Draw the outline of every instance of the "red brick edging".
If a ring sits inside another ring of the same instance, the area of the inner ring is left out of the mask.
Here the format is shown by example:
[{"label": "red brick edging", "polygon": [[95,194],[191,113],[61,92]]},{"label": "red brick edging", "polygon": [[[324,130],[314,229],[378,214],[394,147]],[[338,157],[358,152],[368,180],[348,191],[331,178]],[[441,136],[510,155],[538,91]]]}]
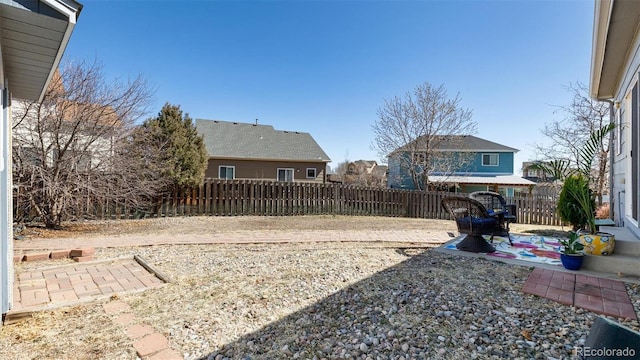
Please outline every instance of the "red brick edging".
[{"label": "red brick edging", "polygon": [[85,247],[87,248],[82,248],[62,250],[54,250],[46,252],[32,252],[18,255],[14,255],[13,260],[15,264],[23,261],[42,261],[52,259],[58,259],[71,258],[78,262],[94,261],[95,249],[92,247]]}]

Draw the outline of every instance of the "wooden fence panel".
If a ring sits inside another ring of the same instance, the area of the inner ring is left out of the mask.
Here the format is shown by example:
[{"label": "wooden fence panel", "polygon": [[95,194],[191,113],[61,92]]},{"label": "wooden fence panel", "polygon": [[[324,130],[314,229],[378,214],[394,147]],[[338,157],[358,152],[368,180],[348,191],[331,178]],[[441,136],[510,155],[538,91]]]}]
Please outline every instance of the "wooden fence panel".
[{"label": "wooden fence panel", "polygon": [[[256,180],[235,180],[205,179],[202,185],[185,191],[176,191],[158,196],[148,208],[140,209],[127,207],[122,204],[103,198],[87,198],[74,212],[73,217],[84,217],[92,219],[125,219],[145,217],[166,217],[203,215],[214,216],[238,216],[247,215],[270,216],[313,215],[352,215],[427,218],[436,219],[449,219],[449,215],[440,206],[441,199],[450,193],[440,192],[423,192],[406,190],[367,188],[348,185],[313,183],[291,183]],[[507,204],[516,205],[516,216],[519,223],[550,225],[563,225],[556,211],[557,198],[538,196],[506,197]],[[34,216],[28,206],[22,206],[24,194],[14,191],[14,209],[15,219],[23,219],[27,221]]]}]

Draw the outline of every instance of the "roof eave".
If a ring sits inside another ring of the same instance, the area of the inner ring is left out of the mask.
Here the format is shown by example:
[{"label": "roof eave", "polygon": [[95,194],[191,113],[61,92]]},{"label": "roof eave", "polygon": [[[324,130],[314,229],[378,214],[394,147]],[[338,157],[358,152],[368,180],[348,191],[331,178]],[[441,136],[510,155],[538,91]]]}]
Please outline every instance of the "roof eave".
[{"label": "roof eave", "polygon": [[209,155],[209,159],[218,160],[230,160],[255,161],[278,162],[295,162],[299,163],[318,162],[328,163],[332,161],[329,159],[286,159],[264,158],[255,158],[241,157],[221,156]]},{"label": "roof eave", "polygon": [[593,98],[599,100],[611,99],[615,97],[629,56],[629,52],[632,47],[638,29],[640,13],[640,3],[632,1],[603,0],[595,2],[590,81],[590,93]]},{"label": "roof eave", "polygon": [[[41,14],[38,5],[34,5],[35,11],[9,3],[0,3],[6,12],[13,12],[7,19],[13,19],[13,15],[27,21],[21,21],[19,26],[24,27],[13,31],[31,30],[24,33],[41,34],[46,32],[57,33],[62,35],[47,38],[49,49],[55,50],[50,52],[42,52],[42,45],[25,42],[20,43],[21,51],[37,55],[40,68],[47,70],[39,72],[29,70],[31,65],[24,63],[19,56],[13,56],[7,52],[4,43],[1,51],[3,63],[3,77],[8,80],[14,97],[29,100],[42,100],[47,87],[59,65],[76,23],[77,19],[82,8],[81,4],[73,0],[39,0],[38,4],[43,4],[57,12],[60,17],[52,17],[46,14]],[[19,79],[18,84],[12,79]],[[45,17],[48,21],[42,21]],[[28,73],[28,77],[23,75]]]},{"label": "roof eave", "polygon": [[434,149],[434,151],[445,152],[470,152],[474,153],[485,152],[509,153],[515,153],[520,151],[517,149]]},{"label": "roof eave", "polygon": [[591,62],[590,85],[590,92],[593,99],[598,98],[602,73],[604,58],[606,39],[606,34],[608,29],[609,19],[611,11],[611,0],[595,1],[594,22],[592,40],[592,55]]},{"label": "roof eave", "polygon": [[[73,0],[40,0],[42,1],[66,16],[68,19],[68,24],[62,40],[58,49],[58,51],[53,62],[53,66],[46,79],[45,84],[49,84],[52,79],[65,51],[73,31],[77,22],[77,19],[81,11],[83,6],[79,3]],[[39,94],[38,101],[41,101],[47,89],[46,90],[46,85]]]}]

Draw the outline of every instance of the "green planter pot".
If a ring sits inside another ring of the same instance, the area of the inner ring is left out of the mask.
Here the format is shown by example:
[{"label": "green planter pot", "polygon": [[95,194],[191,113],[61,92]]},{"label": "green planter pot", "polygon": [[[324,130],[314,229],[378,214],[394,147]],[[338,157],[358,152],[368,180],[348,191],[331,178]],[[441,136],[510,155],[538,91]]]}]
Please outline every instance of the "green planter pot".
[{"label": "green planter pot", "polygon": [[566,269],[573,270],[579,270],[581,267],[583,262],[584,256],[581,254],[572,255],[568,255],[563,253],[561,253],[561,261],[563,265]]}]

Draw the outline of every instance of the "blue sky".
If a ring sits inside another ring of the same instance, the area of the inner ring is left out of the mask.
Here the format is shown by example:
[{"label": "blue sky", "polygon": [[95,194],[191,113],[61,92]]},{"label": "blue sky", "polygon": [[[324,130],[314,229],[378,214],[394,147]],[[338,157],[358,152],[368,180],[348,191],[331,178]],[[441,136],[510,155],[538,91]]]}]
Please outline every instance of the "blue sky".
[{"label": "blue sky", "polygon": [[212,119],[273,125],[276,129],[309,132],[333,161],[331,167],[345,160],[382,160],[370,146],[374,139],[371,127],[384,100],[403,94],[425,81],[435,85],[443,84],[451,96],[460,95],[462,107],[471,109],[478,128],[477,136],[521,150],[515,156],[516,174],[522,162],[534,158],[532,143],[545,141],[540,132],[546,122],[562,118],[554,105],[568,105],[571,96],[565,88],[569,83],[579,81],[588,84],[594,4],[591,0],[555,1],[191,1],[106,1],[80,0],[84,7],[65,53],[66,60],[100,60],[108,78],[144,76],[157,90],[150,117],[155,116],[165,102],[178,105],[193,118]]}]

